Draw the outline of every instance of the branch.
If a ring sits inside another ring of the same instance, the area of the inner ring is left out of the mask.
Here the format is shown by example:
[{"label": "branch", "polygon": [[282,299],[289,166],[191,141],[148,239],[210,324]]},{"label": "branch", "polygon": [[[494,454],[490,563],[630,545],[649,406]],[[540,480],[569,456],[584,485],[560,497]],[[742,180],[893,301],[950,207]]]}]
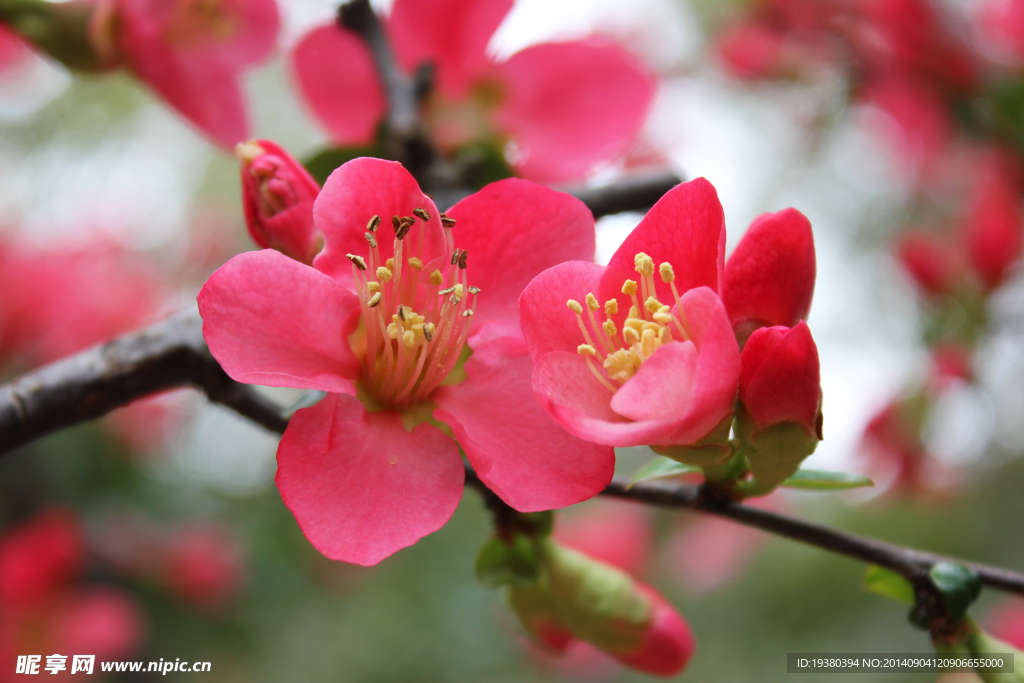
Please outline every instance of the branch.
[{"label": "branch", "polygon": [[424,78],[413,78],[404,73],[398,64],[387,35],[379,19],[367,0],[353,0],[339,7],[339,21],[341,25],[359,34],[367,44],[384,87],[387,103],[386,126],[388,156],[400,161],[418,180],[425,174],[437,156],[426,135],[419,113],[419,102],[429,89],[424,82]]},{"label": "branch", "polygon": [[567,191],[581,200],[590,208],[595,218],[607,215],[629,211],[644,211],[654,205],[664,194],[683,181],[675,174],[671,172],[653,174],[624,179],[614,184],[593,188],[571,189]]},{"label": "branch", "polygon": [[[174,316],[162,322],[34,371],[0,388],[0,456],[41,436],[103,415],[130,402],[168,389],[191,386],[202,391],[211,399],[256,422],[272,432],[283,433],[288,422],[281,408],[249,387],[230,379],[211,356],[201,335],[201,321],[195,309]],[[734,502],[724,502],[703,494],[701,486],[660,481],[643,482],[630,487],[625,479],[614,478],[603,494],[672,508],[684,508],[720,516],[739,523],[866,562],[893,569],[912,580],[938,562],[949,561],[973,567],[984,585],[1024,595],[1024,574],[900,546],[849,533]],[[485,491],[486,487],[467,463],[466,483]]]}]

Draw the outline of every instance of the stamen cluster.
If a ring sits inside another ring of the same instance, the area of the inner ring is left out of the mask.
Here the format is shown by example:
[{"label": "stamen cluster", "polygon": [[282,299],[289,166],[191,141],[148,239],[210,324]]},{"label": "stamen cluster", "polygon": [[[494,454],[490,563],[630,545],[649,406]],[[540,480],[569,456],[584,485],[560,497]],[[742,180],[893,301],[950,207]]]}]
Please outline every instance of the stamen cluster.
[{"label": "stamen cluster", "polygon": [[[466,273],[469,252],[455,248],[452,230],[456,221],[442,213],[440,218],[450,258],[443,266],[431,271],[421,283],[426,224],[430,221],[429,211],[417,207],[411,216],[392,216],[394,234],[394,258],[382,259],[378,241],[381,218],[375,215],[369,221],[365,235],[369,248],[367,257],[346,254],[353,265],[354,279],[361,302],[366,345],[363,378],[365,388],[375,400],[388,407],[400,407],[424,401],[457,364],[468,337],[479,289],[469,285]],[[404,240],[418,223],[419,227],[417,255],[412,256]]]},{"label": "stamen cluster", "polygon": [[632,304],[620,333],[612,317],[618,313],[618,300],[610,299],[603,306],[605,319],[599,324],[594,314],[602,308],[593,293],[588,293],[585,300],[587,318],[585,322],[583,305],[572,299],[567,301],[568,308],[574,312],[586,343],[578,345],[578,353],[585,357],[590,370],[601,383],[613,392],[632,377],[659,347],[674,340],[676,334],[682,342],[691,339],[675,282],[675,275],[670,262],[662,263],[658,269],[661,280],[671,286],[676,305],[674,314],[671,307],[663,304],[657,299],[654,277],[654,260],[645,253],[641,252],[635,256],[635,268],[639,276],[638,281],[626,280],[621,291],[632,299]]}]

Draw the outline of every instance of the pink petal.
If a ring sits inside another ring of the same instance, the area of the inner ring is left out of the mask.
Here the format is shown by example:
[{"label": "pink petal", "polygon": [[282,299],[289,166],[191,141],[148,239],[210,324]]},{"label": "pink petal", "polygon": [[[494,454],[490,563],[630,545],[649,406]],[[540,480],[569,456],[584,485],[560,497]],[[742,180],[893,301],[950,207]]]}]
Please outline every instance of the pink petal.
[{"label": "pink petal", "polygon": [[474,333],[471,343],[474,347],[496,337],[520,334],[518,304],[520,296],[528,284],[546,269],[569,260],[593,260],[595,251],[595,229],[592,214],[582,202],[571,196],[521,179],[508,179],[491,184],[459,203],[447,213],[458,221],[454,230],[456,247],[469,251],[468,270],[471,284],[482,287],[473,321]]},{"label": "pink petal", "polygon": [[605,267],[589,262],[571,261],[548,269],[540,274],[525,288],[520,299],[520,318],[521,328],[532,357],[536,361],[552,351],[563,351],[576,354],[577,347],[585,342],[575,315],[565,304],[571,299],[583,304],[588,293],[597,293]]},{"label": "pink petal", "polygon": [[331,276],[347,287],[353,288],[352,272],[353,266],[345,254],[352,253],[366,258],[369,264],[369,245],[365,237],[368,221],[377,214],[383,220],[377,234],[379,266],[394,255],[394,234],[391,222],[393,216],[411,216],[415,208],[425,209],[431,216],[426,225],[419,219],[403,242],[404,254],[418,254],[425,265],[443,256],[448,249],[434,202],[422,192],[413,176],[399,163],[372,158],[362,157],[345,163],[331,174],[314,203],[314,222],[324,236],[325,246],[314,262],[315,268]]},{"label": "pink petal", "polygon": [[654,610],[651,623],[638,648],[630,653],[613,655],[617,660],[630,667],[650,674],[667,677],[678,676],[687,665],[694,654],[695,640],[689,627],[672,605],[653,589],[646,585],[638,582],[638,587],[653,602]]},{"label": "pink petal", "polygon": [[506,337],[489,342],[476,349],[466,365],[467,380],[460,384],[440,388],[431,398],[439,408],[433,414],[452,428],[457,440],[484,483],[515,509],[525,512],[562,508],[593,497],[605,487],[614,473],[614,451],[576,438],[564,431],[535,401],[531,387],[532,362],[524,342],[520,338]]},{"label": "pink petal", "polygon": [[806,323],[802,321],[791,330],[783,327],[762,328],[753,333],[744,348],[740,381],[740,398],[759,427],[790,421],[801,423],[811,434],[815,429],[821,395],[820,382],[820,368],[817,348]]},{"label": "pink petal", "polygon": [[590,41],[540,44],[522,50],[497,67],[497,77],[507,90],[506,98],[497,114],[496,125],[511,134],[523,159],[516,166],[520,176],[547,183],[577,180],[583,177],[596,162],[627,153],[639,135],[655,92],[655,79],[638,59],[619,46]]},{"label": "pink petal", "polygon": [[312,30],[303,37],[292,53],[292,68],[295,79],[303,98],[321,124],[327,129],[333,141],[343,145],[356,145],[367,144],[373,141],[378,123],[383,119],[386,105],[384,95],[369,51],[364,41],[357,35],[331,22]]},{"label": "pink petal", "polygon": [[492,64],[486,54],[486,48],[493,34],[513,6],[513,0],[396,0],[387,25],[396,54],[402,67],[411,73],[424,62],[435,64],[438,88],[447,98],[461,98],[477,80]]},{"label": "pink petal", "polygon": [[60,652],[96,654],[97,659],[115,659],[131,655],[138,650],[143,641],[145,632],[145,618],[137,603],[127,594],[112,588],[94,587],[75,593],[58,607],[53,617],[53,647]]},{"label": "pink petal", "polygon": [[278,449],[278,469],[276,481],[284,501],[311,543],[328,558],[370,566],[442,527],[453,514],[463,494],[464,470],[458,447],[446,434],[426,423],[406,432],[399,413],[388,411],[368,413],[356,398],[332,393],[315,406],[298,411],[291,420]]},{"label": "pink petal", "polygon": [[658,269],[661,263],[668,262],[673,266],[676,286],[680,294],[692,288],[706,286],[720,293],[724,266],[725,232],[724,213],[714,187],[702,177],[677,186],[664,195],[626,239],[613,256],[601,281],[600,301],[618,297],[620,319],[629,309],[631,300],[620,292],[625,279],[638,280],[633,258],[642,251],[653,258],[655,265],[654,276],[658,300],[670,304],[674,299],[671,288],[660,280]]},{"label": "pink petal", "polygon": [[356,297],[326,276],[273,250],[245,253],[233,258],[212,275],[198,295],[199,309],[203,319],[203,333],[213,355],[232,378],[247,383],[321,390],[330,392],[355,393],[352,381],[359,376],[360,364],[348,345],[348,337],[354,332],[360,313],[360,305]]},{"label": "pink petal", "polygon": [[767,213],[755,219],[727,263],[725,269],[723,298],[733,325],[749,320],[768,326],[781,325],[791,327],[807,317],[811,304],[816,274],[816,265],[813,237],[810,224],[806,217],[797,210],[790,208],[773,214]]},{"label": "pink petal", "polygon": [[697,349],[691,341],[670,343],[658,349],[616,393],[611,400],[611,407],[617,413],[634,420],[662,420],[682,417],[689,406],[698,359]]}]

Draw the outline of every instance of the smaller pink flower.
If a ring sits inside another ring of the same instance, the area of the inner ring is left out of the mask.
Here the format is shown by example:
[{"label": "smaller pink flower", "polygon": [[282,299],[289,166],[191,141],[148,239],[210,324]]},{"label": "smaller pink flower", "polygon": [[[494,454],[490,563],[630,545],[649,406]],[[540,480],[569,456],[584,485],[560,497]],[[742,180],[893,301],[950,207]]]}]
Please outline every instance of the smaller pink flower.
[{"label": "smaller pink flower", "polygon": [[978,15],[978,23],[985,37],[1007,54],[1018,60],[1024,60],[1024,3],[1020,0],[988,0],[981,5]]},{"label": "smaller pink flower", "polygon": [[809,220],[797,210],[790,208],[779,212],[762,214],[751,224],[725,266],[722,298],[737,336],[742,344],[757,327],[768,326],[793,327],[806,318],[810,310],[816,277],[816,260],[812,230]]},{"label": "smaller pink flower", "polygon": [[243,71],[265,60],[274,48],[281,18],[275,0],[99,0],[90,25],[94,43],[106,61],[123,65],[147,83],[171,105],[222,148],[229,149],[248,137],[248,118],[239,80]]},{"label": "smaller pink flower", "polygon": [[7,531],[0,539],[0,603],[9,609],[23,609],[39,605],[76,576],[85,561],[85,548],[78,520],[71,512],[59,509],[50,509],[40,513],[30,520]]},{"label": "smaller pink flower", "polygon": [[595,495],[610,480],[614,465],[613,449],[595,446],[565,433],[536,403],[529,383],[533,364],[521,336],[516,304],[525,285],[543,270],[568,258],[594,257],[594,218],[576,198],[515,178],[489,185],[442,215],[406,170],[394,162],[360,157],[335,170],[314,202],[314,220],[326,243],[311,267],[271,250],[237,255],[212,276],[198,296],[206,341],[226,372],[240,382],[329,391],[320,403],[295,413],[279,445],[277,485],[309,541],[330,558],[371,566],[445,524],[461,498],[464,475],[460,447],[488,487],[519,511],[539,511],[570,505]]},{"label": "smaller pink flower", "polygon": [[759,429],[787,422],[800,424],[808,436],[816,435],[821,438],[821,410],[820,367],[817,349],[807,325],[801,321],[795,328],[778,327],[760,328],[751,335],[744,348],[741,358],[741,371],[739,383],[739,399]]},{"label": "smaller pink flower", "polygon": [[787,46],[786,36],[783,32],[756,22],[748,22],[731,27],[717,37],[717,48],[720,56],[729,72],[737,78],[752,81],[783,76],[786,71],[785,54]]},{"label": "smaller pink flower", "polygon": [[214,608],[225,604],[237,593],[241,586],[244,569],[241,550],[236,539],[222,527],[208,524],[191,524],[175,530],[163,549],[163,560],[162,577],[166,584],[182,598],[199,607]]},{"label": "smaller pink flower", "polygon": [[981,181],[973,199],[964,227],[964,237],[969,262],[987,292],[997,288],[1005,281],[1024,250],[1024,224],[1021,213],[1019,192],[995,169],[983,169]]},{"label": "smaller pink flower", "polygon": [[1024,649],[1024,602],[1018,598],[1010,598],[999,603],[988,617],[987,622],[992,635],[1018,649]]},{"label": "smaller pink flower", "polygon": [[321,188],[303,166],[275,142],[260,139],[238,144],[237,151],[240,161],[243,192],[243,205],[250,235],[260,247],[276,249],[296,260],[310,265],[322,245],[322,238],[314,227],[313,204]]},{"label": "smaller pink flower", "polygon": [[[595,40],[539,44],[527,48],[498,63],[485,52],[491,37],[513,5],[512,0],[397,0],[385,25],[400,64],[409,73],[425,62],[435,65],[437,89],[424,110],[437,142],[449,150],[471,142],[513,140],[516,148],[515,164],[521,176],[540,182],[570,181],[582,177],[596,162],[626,154],[638,135],[655,92],[654,78],[636,58],[617,45]],[[339,144],[356,145],[370,143],[385,111],[383,93],[368,50],[359,36],[332,23],[314,29],[301,40],[292,55],[296,81],[311,110]]]},{"label": "smaller pink flower", "polygon": [[641,575],[648,564],[654,540],[651,518],[643,508],[633,503],[603,499],[595,499],[588,503],[585,510],[572,509],[557,516],[553,538],[561,544],[579,551],[597,560],[619,568],[632,575]]},{"label": "smaller pink flower", "polygon": [[918,230],[910,230],[901,235],[897,242],[896,253],[903,266],[923,293],[934,296],[950,294],[962,277],[961,260],[953,247],[940,238],[930,233]]},{"label": "smaller pink flower", "polygon": [[585,262],[567,262],[542,273],[525,290],[519,304],[523,330],[534,363],[533,390],[548,412],[572,434],[596,443],[614,446],[657,445],[690,445],[702,439],[731,415],[739,376],[739,349],[720,295],[723,269],[725,230],[722,208],[712,185],[701,178],[675,187],[658,202],[617,251],[607,267]]}]

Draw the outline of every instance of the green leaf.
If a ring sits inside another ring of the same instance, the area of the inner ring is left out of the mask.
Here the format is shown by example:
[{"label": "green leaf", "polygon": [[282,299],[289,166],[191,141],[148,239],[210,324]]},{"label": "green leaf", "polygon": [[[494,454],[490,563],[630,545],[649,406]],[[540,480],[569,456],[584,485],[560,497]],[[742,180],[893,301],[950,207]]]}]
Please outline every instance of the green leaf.
[{"label": "green leaf", "polygon": [[856,474],[805,469],[800,469],[781,484],[782,487],[810,490],[845,490],[866,487],[873,487],[874,483],[870,478]]},{"label": "green leaf", "polygon": [[980,578],[974,570],[966,566],[948,562],[940,562],[933,566],[929,572],[932,582],[942,595],[950,617],[956,621],[962,620],[966,616],[967,608],[979,597],[982,587]]},{"label": "green leaf", "polygon": [[629,487],[643,481],[702,472],[701,468],[696,466],[678,462],[666,457],[658,456],[636,471],[629,482]]},{"label": "green leaf", "polygon": [[303,164],[306,169],[321,186],[334,170],[350,160],[363,156],[376,157],[382,156],[378,145],[368,145],[368,146],[337,148],[325,148],[305,160]]},{"label": "green leaf", "polygon": [[910,605],[915,604],[915,594],[912,585],[901,575],[891,570],[875,565],[869,566],[864,579],[864,585],[868,590],[887,598]]}]

